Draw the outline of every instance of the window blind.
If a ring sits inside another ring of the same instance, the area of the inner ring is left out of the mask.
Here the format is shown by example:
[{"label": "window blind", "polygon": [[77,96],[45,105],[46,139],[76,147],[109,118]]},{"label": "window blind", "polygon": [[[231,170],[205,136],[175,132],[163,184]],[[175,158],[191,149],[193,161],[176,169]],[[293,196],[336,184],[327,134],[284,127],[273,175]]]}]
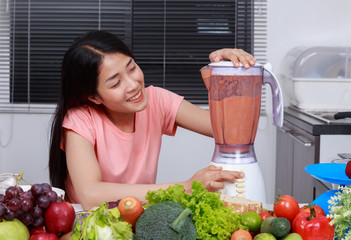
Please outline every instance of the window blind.
[{"label": "window blind", "polygon": [[266,29],[264,20],[257,20],[257,16],[264,19],[266,10],[265,1],[239,0],[216,1],[210,0],[185,1],[179,0],[155,0],[151,1],[141,0],[73,0],[48,1],[44,0],[0,0],[0,111],[43,112],[52,111],[57,100],[60,83],[60,70],[62,57],[74,38],[90,30],[100,29],[109,31],[117,35],[131,48],[138,63],[144,71],[146,85],[154,85],[163,87],[182,95],[189,101],[199,104],[207,104],[207,92],[201,78],[199,70],[209,62],[208,55],[211,51],[225,47],[241,48],[248,52],[264,58],[264,34],[257,37],[257,28]]}]

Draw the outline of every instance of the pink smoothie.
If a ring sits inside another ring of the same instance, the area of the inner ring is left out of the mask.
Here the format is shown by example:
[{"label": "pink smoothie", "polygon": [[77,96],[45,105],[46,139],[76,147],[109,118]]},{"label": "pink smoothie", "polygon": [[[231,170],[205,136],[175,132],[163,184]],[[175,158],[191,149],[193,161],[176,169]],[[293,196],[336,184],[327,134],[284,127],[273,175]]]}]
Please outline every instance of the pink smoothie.
[{"label": "pink smoothie", "polygon": [[211,85],[209,96],[209,101],[211,116],[211,122],[214,133],[216,144],[235,145],[245,145],[254,144],[260,112],[261,102],[262,76],[215,76],[214,81],[210,81],[214,86]]}]

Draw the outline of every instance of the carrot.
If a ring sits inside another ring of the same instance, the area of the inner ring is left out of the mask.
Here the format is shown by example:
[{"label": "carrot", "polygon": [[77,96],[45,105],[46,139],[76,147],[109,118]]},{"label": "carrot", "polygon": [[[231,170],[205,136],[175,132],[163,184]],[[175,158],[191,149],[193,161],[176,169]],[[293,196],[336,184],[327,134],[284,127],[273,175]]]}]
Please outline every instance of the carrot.
[{"label": "carrot", "polygon": [[120,202],[119,203],[118,208],[120,212],[122,220],[131,224],[133,229],[135,229],[135,226],[136,222],[140,216],[143,212],[144,209],[140,200],[132,196],[127,196],[123,198],[122,198]]},{"label": "carrot", "polygon": [[252,240],[252,236],[251,236],[250,232],[247,231],[243,229],[240,229],[236,231],[232,234],[231,239],[232,240]]}]

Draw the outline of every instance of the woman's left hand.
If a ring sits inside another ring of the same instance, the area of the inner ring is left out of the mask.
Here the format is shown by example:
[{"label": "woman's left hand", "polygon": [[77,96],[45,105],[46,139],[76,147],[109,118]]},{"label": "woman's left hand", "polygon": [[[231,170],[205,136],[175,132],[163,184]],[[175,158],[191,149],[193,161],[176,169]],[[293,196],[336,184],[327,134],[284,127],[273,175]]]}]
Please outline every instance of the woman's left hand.
[{"label": "woman's left hand", "polygon": [[245,67],[243,68],[249,68],[251,64],[251,66],[255,65],[256,61],[256,59],[250,54],[241,49],[237,49],[225,48],[224,49],[220,49],[210,53],[209,58],[211,62],[218,62],[224,60],[231,60],[234,65],[234,66],[238,67],[240,66],[239,62],[240,63]]}]

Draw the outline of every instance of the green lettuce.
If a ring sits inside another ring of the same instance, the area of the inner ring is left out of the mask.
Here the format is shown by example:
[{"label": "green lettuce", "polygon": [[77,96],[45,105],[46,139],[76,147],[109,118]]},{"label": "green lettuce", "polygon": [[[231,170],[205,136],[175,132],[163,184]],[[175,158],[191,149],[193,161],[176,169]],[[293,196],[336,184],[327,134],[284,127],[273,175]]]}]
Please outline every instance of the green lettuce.
[{"label": "green lettuce", "polygon": [[241,214],[237,213],[232,213],[233,209],[230,207],[223,207],[223,201],[220,200],[220,194],[207,191],[200,181],[192,181],[192,194],[187,194],[184,189],[183,185],[177,184],[171,186],[166,189],[161,189],[154,191],[150,191],[145,195],[148,202],[144,207],[146,208],[152,204],[167,201],[174,201],[180,204],[184,208],[189,208],[192,212],[192,217],[196,227],[198,236],[196,238],[205,240],[209,239],[226,240],[230,239],[233,232],[239,229],[248,229],[242,222]]},{"label": "green lettuce", "polygon": [[98,209],[79,214],[73,229],[73,233],[70,240],[107,240],[105,239],[114,240],[133,240],[133,234],[131,225],[129,223],[122,221],[118,208],[114,208],[108,209],[108,202],[100,205]]}]

